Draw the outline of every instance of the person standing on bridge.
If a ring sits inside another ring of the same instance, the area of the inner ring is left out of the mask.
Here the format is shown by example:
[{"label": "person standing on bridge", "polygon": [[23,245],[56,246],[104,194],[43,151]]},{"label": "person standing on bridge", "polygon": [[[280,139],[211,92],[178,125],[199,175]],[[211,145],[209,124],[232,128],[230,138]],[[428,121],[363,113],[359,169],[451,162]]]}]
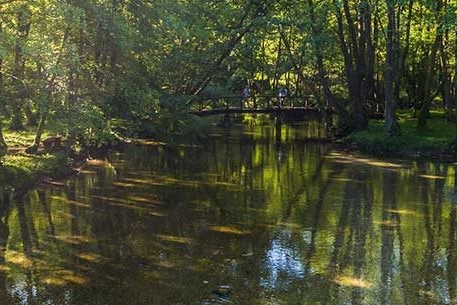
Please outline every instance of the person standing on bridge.
[{"label": "person standing on bridge", "polygon": [[287,97],[288,93],[287,89],[281,86],[278,92],[278,107],[282,109],[283,103]]},{"label": "person standing on bridge", "polygon": [[241,108],[243,108],[243,104],[246,103],[248,104],[249,103],[250,95],[250,90],[248,86],[247,86],[243,88],[242,93]]},{"label": "person standing on bridge", "polygon": [[242,91],[242,97],[243,99],[247,99],[250,98],[250,91],[249,87],[244,87]]}]

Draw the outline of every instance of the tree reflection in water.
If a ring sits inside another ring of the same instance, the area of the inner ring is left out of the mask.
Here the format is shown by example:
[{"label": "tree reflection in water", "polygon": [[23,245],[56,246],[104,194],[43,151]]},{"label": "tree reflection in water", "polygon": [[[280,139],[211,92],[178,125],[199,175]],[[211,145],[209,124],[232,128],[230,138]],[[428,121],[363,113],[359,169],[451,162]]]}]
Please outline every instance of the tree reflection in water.
[{"label": "tree reflection in water", "polygon": [[[214,138],[202,147],[179,147],[172,150],[159,146],[129,146],[125,151],[111,154],[107,159],[92,162],[77,178],[64,182],[60,188],[33,190],[21,198],[1,197],[0,224],[0,298],[7,304],[85,305],[90,304],[219,304],[223,302],[255,305],[306,304],[457,304],[456,256],[457,246],[457,203],[454,194],[457,184],[455,164],[404,161],[388,162],[352,156],[334,151],[326,143],[317,141],[310,130],[319,130],[314,124],[294,126],[284,121],[278,124],[216,129]],[[212,292],[218,287],[230,287],[233,291],[226,300],[218,300]]]}]

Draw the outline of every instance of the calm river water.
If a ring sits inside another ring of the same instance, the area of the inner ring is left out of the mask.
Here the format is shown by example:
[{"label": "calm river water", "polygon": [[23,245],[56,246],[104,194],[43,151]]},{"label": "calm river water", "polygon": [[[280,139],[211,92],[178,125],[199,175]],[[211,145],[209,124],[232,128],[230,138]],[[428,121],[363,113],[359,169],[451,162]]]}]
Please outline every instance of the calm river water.
[{"label": "calm river water", "polygon": [[93,305],[198,305],[221,304],[269,305],[344,304],[457,304],[457,175],[455,163],[379,160],[345,154],[318,140],[319,128],[315,122],[281,127],[252,122],[225,129],[214,127],[213,138],[204,146],[167,149],[162,146],[131,146],[102,160],[92,162],[76,177],[52,188],[36,188],[19,200],[4,194],[0,212],[0,304]]}]

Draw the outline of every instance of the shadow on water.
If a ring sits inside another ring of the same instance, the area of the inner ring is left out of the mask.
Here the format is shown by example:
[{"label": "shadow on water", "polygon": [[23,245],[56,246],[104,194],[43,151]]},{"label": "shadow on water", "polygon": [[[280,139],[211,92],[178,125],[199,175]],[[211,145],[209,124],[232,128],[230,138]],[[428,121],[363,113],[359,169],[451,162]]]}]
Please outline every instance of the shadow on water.
[{"label": "shadow on water", "polygon": [[320,131],[315,121],[295,124],[278,119],[269,123],[246,122],[225,128],[214,127],[212,139],[200,147],[179,147],[171,151],[162,146],[128,146],[124,151],[112,153],[104,160],[94,160],[74,179],[67,181],[60,188],[32,190],[20,199],[3,192],[0,197],[0,295],[2,304],[49,304],[53,305],[122,304],[251,304],[456,304],[457,195],[456,164],[400,161],[386,161],[348,155],[334,150],[325,142],[316,141]]}]

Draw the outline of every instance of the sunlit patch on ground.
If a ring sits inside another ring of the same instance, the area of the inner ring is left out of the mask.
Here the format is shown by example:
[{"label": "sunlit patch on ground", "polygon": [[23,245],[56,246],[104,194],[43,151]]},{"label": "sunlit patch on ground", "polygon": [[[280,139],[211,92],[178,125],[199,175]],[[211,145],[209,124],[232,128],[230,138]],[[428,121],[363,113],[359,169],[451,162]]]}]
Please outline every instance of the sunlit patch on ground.
[{"label": "sunlit patch on ground", "polygon": [[0,264],[0,272],[7,272],[11,271],[11,268],[3,264]]},{"label": "sunlit patch on ground", "polygon": [[352,287],[357,288],[370,288],[372,285],[372,283],[360,278],[351,277],[347,276],[342,276],[335,279],[334,278],[334,282],[342,286]]},{"label": "sunlit patch on ground", "polygon": [[238,235],[246,235],[250,233],[251,232],[245,231],[243,231],[237,228],[229,226],[210,226],[210,230],[213,231],[221,233],[224,233]]},{"label": "sunlit patch on ground", "polygon": [[5,256],[6,261],[7,261],[18,266],[22,268],[30,268],[33,266],[33,262],[31,258],[28,257],[23,253],[15,251],[8,251]]},{"label": "sunlit patch on ground", "polygon": [[157,234],[156,236],[160,239],[164,241],[174,242],[179,243],[186,244],[190,244],[192,241],[192,239],[184,237],[175,236],[169,235],[165,235]]}]

